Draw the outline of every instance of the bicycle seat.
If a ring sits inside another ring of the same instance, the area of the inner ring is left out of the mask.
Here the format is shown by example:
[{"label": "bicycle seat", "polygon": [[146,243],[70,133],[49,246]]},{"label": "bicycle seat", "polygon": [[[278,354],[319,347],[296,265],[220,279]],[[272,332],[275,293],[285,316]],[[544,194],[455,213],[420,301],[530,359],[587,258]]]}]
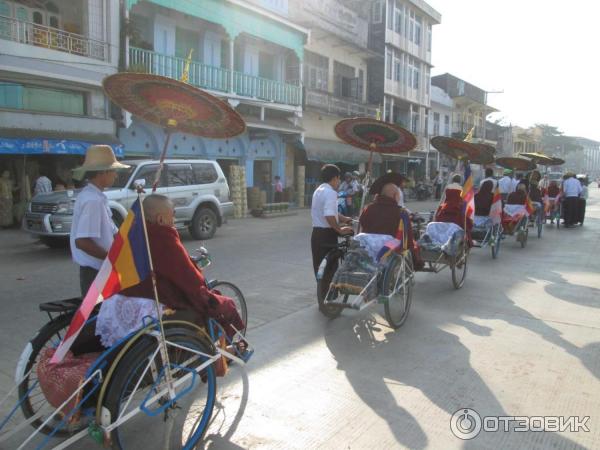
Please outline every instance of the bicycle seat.
[{"label": "bicycle seat", "polygon": [[78,309],[79,306],[81,305],[82,299],[81,297],[76,297],[68,299],[43,303],[39,305],[40,311],[45,312],[59,313],[68,312],[72,312]]}]

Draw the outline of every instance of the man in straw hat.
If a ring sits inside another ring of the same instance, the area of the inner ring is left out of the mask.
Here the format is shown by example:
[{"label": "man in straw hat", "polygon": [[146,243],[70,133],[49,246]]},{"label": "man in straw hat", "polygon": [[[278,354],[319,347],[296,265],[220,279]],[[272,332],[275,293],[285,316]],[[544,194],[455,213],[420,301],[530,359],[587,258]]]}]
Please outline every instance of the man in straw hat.
[{"label": "man in straw hat", "polygon": [[106,145],[92,145],[87,150],[85,160],[82,166],[74,170],[74,177],[78,179],[88,179],[88,184],[78,195],[74,205],[72,226],[70,236],[70,246],[73,259],[80,267],[80,284],[82,296],[85,296],[113,242],[113,237],[118,231],[112,219],[112,213],[108,205],[108,200],[103,191],[114,184],[117,170],[129,168],[129,166],[119,163],[116,158],[111,147]]}]

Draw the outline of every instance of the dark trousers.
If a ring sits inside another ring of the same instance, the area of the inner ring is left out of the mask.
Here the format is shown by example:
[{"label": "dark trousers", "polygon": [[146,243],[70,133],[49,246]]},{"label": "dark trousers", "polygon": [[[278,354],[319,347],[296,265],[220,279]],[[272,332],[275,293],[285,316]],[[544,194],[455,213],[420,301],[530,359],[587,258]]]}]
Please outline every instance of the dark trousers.
[{"label": "dark trousers", "polygon": [[440,200],[441,199],[441,195],[442,185],[440,184],[436,184],[435,187],[435,196],[436,200]]},{"label": "dark trousers", "polygon": [[82,299],[86,295],[93,281],[98,273],[98,270],[90,267],[80,266],[80,284]]},{"label": "dark trousers", "polygon": [[311,238],[311,247],[314,273],[316,277],[320,264],[330,250],[331,251],[337,244],[337,240],[338,236],[335,230],[331,228],[323,228],[313,227]]},{"label": "dark trousers", "polygon": [[578,220],[578,197],[566,197],[563,201],[563,216],[564,222],[566,226],[574,225]]}]

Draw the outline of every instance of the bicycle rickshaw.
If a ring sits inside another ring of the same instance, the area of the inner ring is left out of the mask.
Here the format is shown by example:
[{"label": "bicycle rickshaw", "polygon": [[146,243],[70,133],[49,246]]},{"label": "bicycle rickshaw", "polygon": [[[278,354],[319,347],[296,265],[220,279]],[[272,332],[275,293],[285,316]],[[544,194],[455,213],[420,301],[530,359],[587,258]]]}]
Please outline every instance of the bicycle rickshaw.
[{"label": "bicycle rickshaw", "polygon": [[[30,424],[37,428],[18,448],[24,448],[40,435],[46,435],[36,449],[52,444],[51,437],[65,438],[56,448],[65,448],[89,434],[98,441],[116,448],[194,448],[202,438],[210,421],[216,393],[215,371],[224,374],[228,360],[245,364],[254,352],[244,336],[246,329],[224,329],[216,320],[208,319],[204,327],[183,319],[163,319],[155,290],[154,313],[148,312],[129,325],[128,331],[105,346],[99,344],[94,333],[97,318],[82,312],[75,327],[74,342],[62,363],[52,365],[57,342],[64,341],[65,332],[75,314],[79,314],[80,298],[44,304],[39,308],[50,315],[51,321],[39,331],[27,345],[17,364],[16,385],[3,401],[7,400],[16,390],[19,394],[17,403],[0,423],[1,440],[6,440]],[[160,76],[135,73],[120,73],[106,77],[102,83],[106,93],[118,106],[165,129],[166,136],[153,189],[157,187],[171,134],[176,131],[212,138],[231,138],[245,132],[245,124],[241,116],[225,102],[186,83]],[[231,283],[213,282],[208,287],[218,287],[235,300],[237,309],[245,324],[247,315],[245,301],[240,291]],[[11,429],[6,428],[20,408],[27,419]],[[167,429],[158,435],[151,433],[161,422]],[[196,261],[202,263],[210,262],[206,253]],[[152,271],[150,250],[147,246],[149,264]],[[187,67],[183,78],[187,81]],[[140,307],[138,313],[147,311]],[[140,223],[144,223],[142,211]]]},{"label": "bicycle rickshaw", "polygon": [[472,232],[473,246],[475,247],[482,248],[489,247],[491,250],[492,258],[496,259],[500,251],[502,236],[502,226],[501,222],[495,223],[492,217],[486,216],[475,216]]},{"label": "bicycle rickshaw", "polygon": [[[411,305],[414,274],[412,263],[412,256],[405,246],[406,240],[403,235],[399,241],[387,235],[368,235],[363,233],[353,237],[347,237],[327,254],[320,266],[317,275],[317,298],[320,311],[329,318],[337,318],[345,308],[362,310],[378,302],[383,303],[387,321],[392,328],[399,328],[405,322]],[[408,152],[416,146],[416,139],[411,133],[400,126],[369,118],[356,118],[342,120],[336,124],[335,131],[338,137],[349,144],[370,152],[369,162],[364,184],[360,211],[364,208],[367,192],[373,193],[370,179],[374,152],[389,153],[399,153]]]}]

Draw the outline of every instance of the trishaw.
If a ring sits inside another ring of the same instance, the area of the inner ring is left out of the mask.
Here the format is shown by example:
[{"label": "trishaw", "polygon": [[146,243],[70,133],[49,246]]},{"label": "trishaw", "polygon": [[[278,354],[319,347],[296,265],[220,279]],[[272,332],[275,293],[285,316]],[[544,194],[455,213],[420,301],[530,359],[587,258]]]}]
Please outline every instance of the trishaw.
[{"label": "trishaw", "polygon": [[[17,448],[66,448],[88,435],[100,443],[115,448],[195,448],[207,430],[215,402],[217,375],[225,375],[228,361],[245,364],[253,354],[253,349],[245,337],[245,329],[224,329],[217,320],[207,319],[202,326],[183,317],[168,316],[159,303],[149,247],[145,239],[137,235],[145,244],[154,287],[155,299],[132,299],[146,304],[136,310],[137,316],[126,315],[126,319],[136,318],[108,345],[102,345],[95,335],[98,316],[81,310],[81,298],[45,303],[39,306],[51,319],[27,344],[17,364],[15,386],[2,401],[3,403],[18,393],[17,403],[0,422],[0,442],[10,439],[31,424],[35,429]],[[171,132],[177,131],[213,138],[235,137],[245,131],[245,123],[239,114],[223,101],[183,82],[160,76],[132,73],[121,73],[107,77],[103,82],[105,92],[118,106],[165,128],[166,137],[153,190],[157,187]],[[214,281],[207,285],[233,299],[243,323],[248,323],[245,300],[239,289],[230,283]],[[53,359],[64,343],[67,329],[77,329],[68,352],[55,363]],[[95,292],[105,292],[96,286],[97,291],[90,290],[83,303],[88,306],[102,300]],[[202,267],[211,261],[205,251],[193,260]],[[25,420],[15,425],[19,409],[24,413]],[[144,224],[142,211],[139,223]],[[64,439],[57,443],[52,437]],[[136,261],[142,256],[136,253]]]},{"label": "trishaw", "polygon": [[[368,235],[359,233],[356,237],[344,237],[338,245],[329,252],[321,263],[317,275],[317,295],[319,310],[328,318],[337,318],[344,309],[362,310],[377,303],[383,303],[386,318],[391,328],[396,329],[403,325],[408,315],[411,303],[414,280],[412,257],[408,249],[402,247],[406,241],[403,236],[398,242],[390,236],[382,235]],[[411,133],[400,126],[369,118],[356,118],[342,120],[336,124],[335,131],[338,137],[349,144],[370,152],[369,162],[363,188],[363,193],[360,211],[364,207],[367,194],[371,189],[371,174],[373,153],[399,153],[408,152],[416,146],[416,139]],[[383,248],[383,253],[378,255]]]}]

